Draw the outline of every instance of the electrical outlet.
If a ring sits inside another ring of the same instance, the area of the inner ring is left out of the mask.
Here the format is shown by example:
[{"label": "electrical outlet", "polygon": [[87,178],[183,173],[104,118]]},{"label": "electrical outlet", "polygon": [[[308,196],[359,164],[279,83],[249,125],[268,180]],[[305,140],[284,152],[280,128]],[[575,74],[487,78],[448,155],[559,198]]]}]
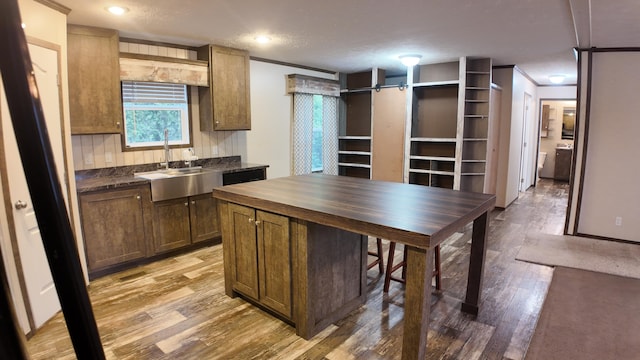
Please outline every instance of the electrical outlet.
[{"label": "electrical outlet", "polygon": [[112,163],[113,161],[112,152],[105,152],[105,162],[108,163]]},{"label": "electrical outlet", "polygon": [[84,157],[84,161],[85,165],[93,165],[93,153],[86,153]]},{"label": "electrical outlet", "polygon": [[615,225],[618,226],[622,226],[622,218],[621,216],[617,216],[615,219]]}]

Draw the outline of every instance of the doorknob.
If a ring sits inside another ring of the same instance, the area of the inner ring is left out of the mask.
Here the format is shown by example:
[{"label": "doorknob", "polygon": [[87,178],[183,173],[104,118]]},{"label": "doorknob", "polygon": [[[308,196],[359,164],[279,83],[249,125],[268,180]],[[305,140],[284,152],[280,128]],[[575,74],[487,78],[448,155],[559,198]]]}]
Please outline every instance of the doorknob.
[{"label": "doorknob", "polygon": [[23,209],[27,207],[27,203],[24,202],[20,200],[18,200],[15,204],[14,206],[16,210],[19,210]]}]

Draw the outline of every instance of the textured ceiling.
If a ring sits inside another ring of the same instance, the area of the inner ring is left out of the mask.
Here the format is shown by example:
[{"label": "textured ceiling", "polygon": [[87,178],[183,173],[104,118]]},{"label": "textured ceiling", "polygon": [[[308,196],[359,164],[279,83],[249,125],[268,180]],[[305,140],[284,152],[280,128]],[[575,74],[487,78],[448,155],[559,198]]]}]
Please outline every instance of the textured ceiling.
[{"label": "textured ceiling", "polygon": [[[348,0],[344,1],[256,0],[229,1],[215,0],[57,0],[72,10],[68,17],[69,23],[118,29],[126,37],[196,46],[212,43],[250,50],[252,56],[343,72],[353,72],[379,67],[395,73],[404,71],[398,60],[399,55],[413,53],[422,54],[421,64],[449,61],[462,56],[492,57],[495,65],[516,65],[540,84],[548,84],[547,75],[566,74],[568,83],[576,82],[576,65],[572,48],[578,46],[577,34],[589,34],[590,39],[581,38],[580,47],[585,43],[600,47],[617,46],[636,46],[640,42],[639,29],[640,7],[637,0],[399,0]],[[117,18],[104,10],[109,5],[119,5],[131,9],[127,14]],[[267,45],[256,44],[254,36],[265,33],[274,40]],[[575,29],[573,14],[583,17]]]}]

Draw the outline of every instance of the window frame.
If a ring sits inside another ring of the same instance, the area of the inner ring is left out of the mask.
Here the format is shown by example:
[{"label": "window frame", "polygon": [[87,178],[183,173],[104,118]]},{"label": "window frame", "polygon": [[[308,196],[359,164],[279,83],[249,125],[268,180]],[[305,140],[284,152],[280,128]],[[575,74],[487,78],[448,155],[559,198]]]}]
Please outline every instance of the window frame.
[{"label": "window frame", "polygon": [[[122,124],[120,136],[121,140],[121,149],[123,152],[134,151],[157,150],[162,150],[164,146],[163,142],[157,145],[133,146],[126,145],[126,121],[124,101],[122,91],[122,82],[145,82],[154,83],[154,81],[137,81],[121,80],[121,96],[120,96],[122,103]],[[168,146],[171,148],[189,148],[193,147],[193,105],[192,101],[193,97],[191,93],[194,90],[192,86],[185,84],[178,84],[181,85],[185,85],[186,89],[186,94],[187,114],[185,123],[188,127],[186,132],[189,137],[189,143],[178,143],[170,141]]]}]

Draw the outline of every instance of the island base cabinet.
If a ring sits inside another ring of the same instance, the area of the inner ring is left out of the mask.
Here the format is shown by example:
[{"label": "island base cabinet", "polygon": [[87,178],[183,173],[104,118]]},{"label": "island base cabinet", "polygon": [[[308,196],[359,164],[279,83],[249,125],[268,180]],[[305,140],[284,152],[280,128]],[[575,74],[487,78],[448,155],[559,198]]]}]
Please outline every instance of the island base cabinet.
[{"label": "island base cabinet", "polygon": [[366,301],[366,274],[367,240],[365,236],[311,222],[271,213],[220,200],[217,207],[220,215],[224,257],[225,289],[227,295],[233,297],[239,294],[250,299],[256,304],[274,312],[295,325],[297,334],[308,340],[330,324],[342,318]]},{"label": "island base cabinet", "polygon": [[228,208],[231,227],[231,235],[227,244],[234,264],[231,268],[231,278],[233,290],[247,296],[288,319],[292,318],[291,297],[291,258],[289,228],[289,218],[234,204],[230,204]]},{"label": "island base cabinet", "polygon": [[297,335],[309,339],[331,324],[343,318],[349,313],[364,304],[366,300],[367,236],[319,224],[296,219],[295,223],[294,252],[294,284],[295,322]]}]

